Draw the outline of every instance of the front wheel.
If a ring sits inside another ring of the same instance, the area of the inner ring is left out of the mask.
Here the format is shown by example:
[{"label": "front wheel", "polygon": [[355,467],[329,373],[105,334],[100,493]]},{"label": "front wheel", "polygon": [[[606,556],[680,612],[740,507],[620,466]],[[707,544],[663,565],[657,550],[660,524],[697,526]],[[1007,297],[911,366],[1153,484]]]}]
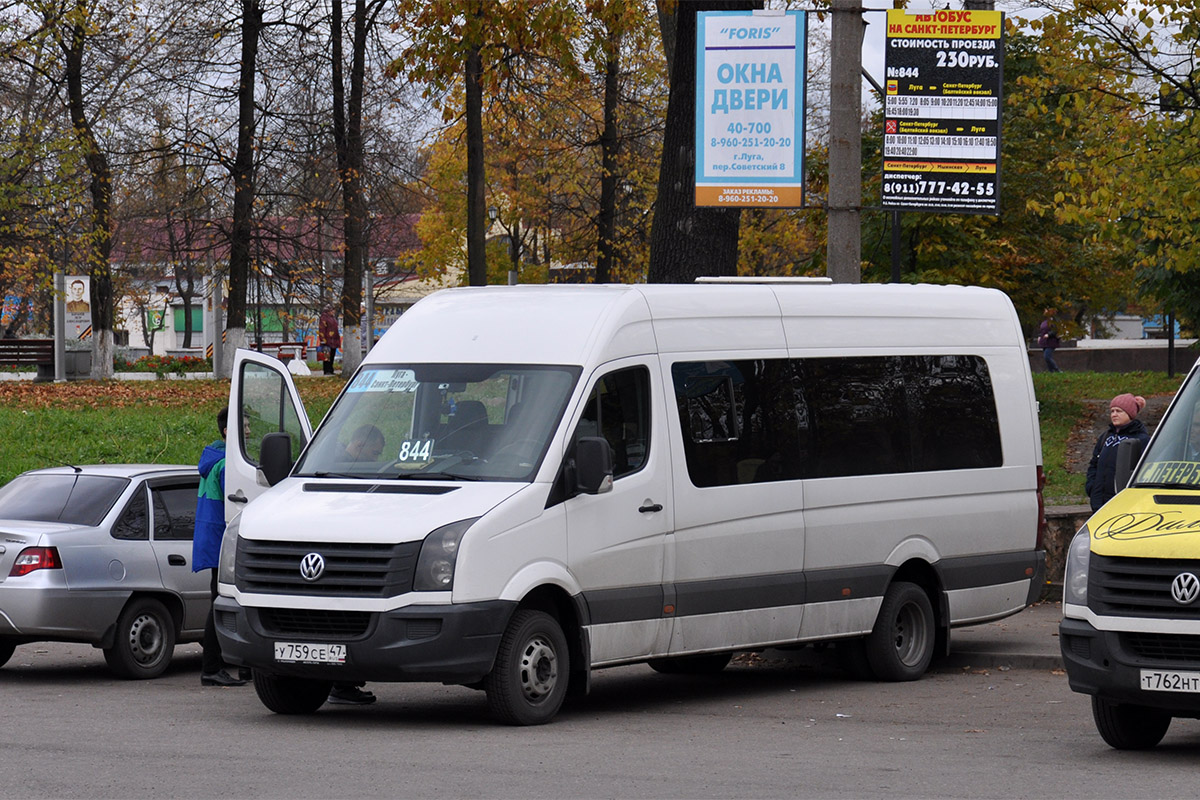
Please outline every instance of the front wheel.
[{"label": "front wheel", "polygon": [[284,677],[267,674],[256,668],[253,672],[254,687],[261,702],[270,710],[276,713],[290,715],[312,714],[326,702],[333,683],[328,681]]},{"label": "front wheel", "polygon": [[114,673],[124,679],[146,679],[158,677],[166,670],[172,657],[176,637],[174,621],[167,609],[160,601],[152,598],[140,598],[128,604],[118,618],[114,646],[104,649],[105,660]]},{"label": "front wheel", "polygon": [[866,658],[876,678],[883,681],[915,681],[924,674],[931,662],[935,646],[936,633],[932,606],[927,595],[918,585],[907,582],[897,582],[890,585],[885,595],[874,628],[865,641]]},{"label": "front wheel", "polygon": [[1128,750],[1145,750],[1155,747],[1165,736],[1172,718],[1166,711],[1134,705],[1120,704],[1092,695],[1093,715],[1097,729],[1106,743],[1115,749]]},{"label": "front wheel", "polygon": [[501,640],[493,670],[484,678],[484,687],[491,712],[499,721],[514,725],[532,725],[548,723],[556,714],[564,701],[569,681],[569,657],[566,639],[555,617],[540,611],[522,610],[515,613]]}]

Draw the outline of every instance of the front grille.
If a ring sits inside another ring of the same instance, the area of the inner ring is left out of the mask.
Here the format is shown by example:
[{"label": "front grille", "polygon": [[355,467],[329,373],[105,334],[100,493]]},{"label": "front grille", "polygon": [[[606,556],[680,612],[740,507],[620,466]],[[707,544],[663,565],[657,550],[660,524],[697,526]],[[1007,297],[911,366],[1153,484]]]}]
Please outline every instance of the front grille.
[{"label": "front grille", "polygon": [[1143,660],[1168,662],[1178,665],[1200,665],[1200,636],[1134,632],[1120,633],[1120,638],[1123,648]]},{"label": "front grille", "polygon": [[1116,616],[1189,620],[1200,620],[1200,601],[1186,606],[1178,604],[1171,595],[1171,582],[1182,572],[1200,572],[1195,560],[1115,557],[1091,554],[1088,587],[1088,606],[1098,614]]},{"label": "front grille", "polygon": [[310,609],[263,608],[258,611],[259,621],[265,633],[273,635],[321,637],[332,638],[352,638],[360,636],[365,633],[370,623],[371,616],[369,612],[338,611]]},{"label": "front grille", "polygon": [[[411,591],[415,566],[421,542],[409,542],[398,544],[324,543],[304,543],[249,540],[241,539],[238,545],[235,570],[237,588],[242,592],[314,596],[384,598]],[[324,572],[317,580],[309,581],[302,577],[300,567],[302,559],[311,552],[321,554],[325,564]]]}]

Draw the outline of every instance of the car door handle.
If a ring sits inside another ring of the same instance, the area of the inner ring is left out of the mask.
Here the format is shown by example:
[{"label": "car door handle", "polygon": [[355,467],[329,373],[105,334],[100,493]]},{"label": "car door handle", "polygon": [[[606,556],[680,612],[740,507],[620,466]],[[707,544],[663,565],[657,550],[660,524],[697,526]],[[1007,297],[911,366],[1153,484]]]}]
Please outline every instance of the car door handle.
[{"label": "car door handle", "polygon": [[186,566],[186,560],[184,556],[176,554],[168,554],[168,564],[175,566]]},{"label": "car door handle", "polygon": [[231,494],[227,496],[228,500],[235,503],[244,504],[248,502],[248,498],[240,490],[235,494]]},{"label": "car door handle", "polygon": [[647,501],[637,510],[641,513],[651,513],[661,511],[663,508],[662,504],[654,503]]}]

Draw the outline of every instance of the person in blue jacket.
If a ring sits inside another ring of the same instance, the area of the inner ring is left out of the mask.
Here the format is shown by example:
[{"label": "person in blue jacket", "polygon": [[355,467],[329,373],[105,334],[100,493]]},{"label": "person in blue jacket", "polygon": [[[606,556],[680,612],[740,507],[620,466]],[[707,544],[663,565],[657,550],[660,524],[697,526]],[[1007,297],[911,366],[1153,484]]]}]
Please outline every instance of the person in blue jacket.
[{"label": "person in blue jacket", "polygon": [[1124,439],[1138,439],[1144,442],[1149,440],[1149,433],[1141,420],[1135,419],[1147,403],[1144,398],[1130,393],[1124,393],[1112,398],[1109,411],[1110,425],[1098,438],[1088,467],[1085,488],[1092,510],[1096,511],[1115,496],[1118,490],[1115,484],[1117,446]]},{"label": "person in blue jacket", "polygon": [[[221,438],[206,446],[200,457],[198,468],[201,477],[195,519],[192,566],[194,573],[208,568],[211,574],[210,589],[213,600],[217,597],[218,571],[220,549],[225,527],[224,502],[226,440],[228,413],[227,406],[218,412],[217,423]],[[214,612],[210,610],[206,623],[202,643],[202,665],[201,682],[203,686],[241,686],[248,682],[240,677],[234,678],[227,670],[216,633]]]}]

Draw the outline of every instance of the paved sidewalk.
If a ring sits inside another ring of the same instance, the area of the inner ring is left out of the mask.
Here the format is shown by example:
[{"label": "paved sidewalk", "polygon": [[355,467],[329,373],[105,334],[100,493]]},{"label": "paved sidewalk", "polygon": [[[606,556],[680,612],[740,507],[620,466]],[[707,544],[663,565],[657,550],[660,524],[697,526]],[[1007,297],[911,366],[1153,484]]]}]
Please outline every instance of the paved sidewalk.
[{"label": "paved sidewalk", "polygon": [[1062,663],[1058,634],[1058,626],[1062,615],[1061,602],[1047,600],[1034,605],[1014,615],[998,621],[964,628],[956,628],[951,631],[951,651],[949,656],[936,662],[937,669],[963,669],[967,668],[988,669],[1018,668],[1029,669],[1061,669]]}]

